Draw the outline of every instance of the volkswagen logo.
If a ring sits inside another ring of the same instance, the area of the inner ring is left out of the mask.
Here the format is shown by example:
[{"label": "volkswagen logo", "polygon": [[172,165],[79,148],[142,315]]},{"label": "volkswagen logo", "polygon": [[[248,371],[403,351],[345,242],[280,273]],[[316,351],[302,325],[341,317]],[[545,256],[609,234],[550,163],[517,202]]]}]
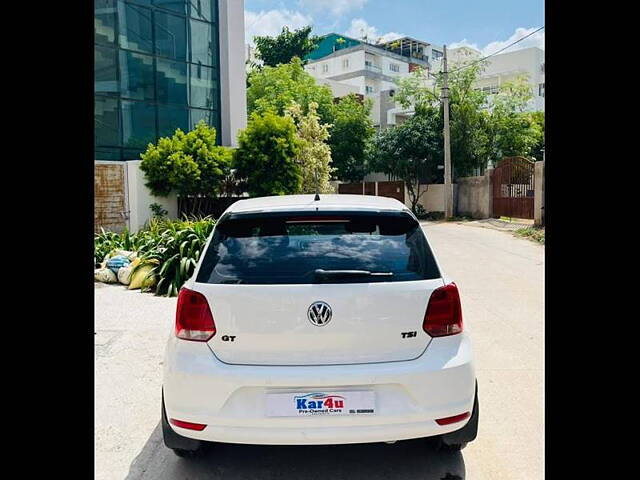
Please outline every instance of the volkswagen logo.
[{"label": "volkswagen logo", "polygon": [[307,314],[309,320],[313,325],[318,326],[323,326],[330,322],[332,317],[332,310],[330,306],[326,303],[322,301],[317,301],[312,304],[309,308]]}]

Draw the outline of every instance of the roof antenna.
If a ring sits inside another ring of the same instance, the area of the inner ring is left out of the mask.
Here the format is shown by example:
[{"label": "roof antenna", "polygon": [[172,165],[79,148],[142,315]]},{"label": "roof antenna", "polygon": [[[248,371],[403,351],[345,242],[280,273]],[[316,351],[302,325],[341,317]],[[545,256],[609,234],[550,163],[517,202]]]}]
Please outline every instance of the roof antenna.
[{"label": "roof antenna", "polygon": [[315,194],[314,201],[320,201],[319,191],[318,178],[318,172],[316,168],[315,173]]}]

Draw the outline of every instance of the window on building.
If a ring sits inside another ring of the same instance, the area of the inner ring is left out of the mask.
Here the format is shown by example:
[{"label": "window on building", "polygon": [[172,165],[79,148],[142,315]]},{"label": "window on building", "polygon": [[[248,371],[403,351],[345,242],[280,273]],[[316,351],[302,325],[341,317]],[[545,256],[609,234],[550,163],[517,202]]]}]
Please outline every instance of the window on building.
[{"label": "window on building", "polygon": [[117,75],[116,52],[116,48],[97,46],[96,44],[94,51],[94,93],[106,95],[118,95]]},{"label": "window on building", "polygon": [[172,136],[175,132],[176,128],[180,128],[184,131],[189,131],[189,111],[187,108],[180,105],[158,105],[158,136]]},{"label": "window on building", "polygon": [[96,145],[118,146],[120,142],[119,101],[115,99],[100,96],[96,96],[94,100],[95,141]]},{"label": "window on building", "polygon": [[186,22],[185,18],[170,14],[160,11],[156,11],[154,24],[155,30],[156,54],[161,56],[179,60],[187,60],[187,39]]},{"label": "window on building", "polygon": [[119,44],[121,48],[147,53],[153,53],[152,24],[152,13],[150,9],[122,2],[118,4],[119,14]]},{"label": "window on building", "polygon": [[158,58],[156,62],[156,81],[158,102],[187,105],[188,97],[188,63],[172,61]]},{"label": "window on building", "polygon": [[[154,0],[154,4],[157,6],[165,9],[174,11],[178,13],[185,14],[187,10],[187,3],[191,3],[186,0]],[[197,4],[197,0],[192,3]]]},{"label": "window on building", "polygon": [[115,0],[94,0],[94,25],[95,43],[106,43],[113,44],[115,41],[115,31],[116,17]]},{"label": "window on building", "polygon": [[219,88],[217,82],[217,77],[214,69],[206,66],[190,64],[191,71],[190,80],[190,93],[189,106],[194,107],[213,109],[217,109],[217,95]]},{"label": "window on building", "polygon": [[140,148],[143,152],[148,143],[152,143],[156,141],[157,137],[156,130],[156,110],[154,105],[144,102],[122,100],[122,123],[123,147]]},{"label": "window on building", "polygon": [[399,72],[400,70],[400,69],[399,65],[394,63],[390,63],[389,65],[389,69],[394,72]]},{"label": "window on building", "polygon": [[545,83],[541,83],[540,85],[539,83],[539,96],[544,97],[545,97]]},{"label": "window on building", "polygon": [[342,62],[342,68],[344,69],[348,69],[349,67],[349,59],[343,59]]},{"label": "window on building", "polygon": [[324,73],[328,73],[329,69],[329,67],[327,63],[324,63],[322,66],[322,72]]},{"label": "window on building", "polygon": [[120,93],[123,98],[154,101],[155,99],[154,76],[153,57],[133,52],[120,50]]},{"label": "window on building", "polygon": [[190,20],[190,54],[192,63],[201,63],[208,66],[215,66],[215,52],[217,48],[216,38],[213,34],[214,31],[211,24],[195,20]]},{"label": "window on building", "polygon": [[373,94],[374,92],[374,87],[372,86],[367,85],[366,87],[365,85],[365,90],[367,94]]}]

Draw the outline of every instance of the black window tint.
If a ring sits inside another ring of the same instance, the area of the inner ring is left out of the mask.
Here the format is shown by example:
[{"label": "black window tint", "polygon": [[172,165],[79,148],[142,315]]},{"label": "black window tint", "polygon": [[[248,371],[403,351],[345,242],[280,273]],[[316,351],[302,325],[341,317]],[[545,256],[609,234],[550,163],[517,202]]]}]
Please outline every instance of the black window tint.
[{"label": "black window tint", "polygon": [[267,215],[224,219],[217,225],[196,280],[201,283],[278,284],[305,284],[318,282],[315,270],[363,270],[379,273],[392,273],[392,276],[370,276],[323,278],[322,283],[361,283],[387,281],[406,281],[440,278],[435,261],[419,224],[407,214],[379,215],[341,214],[329,217],[313,218],[288,215]]}]

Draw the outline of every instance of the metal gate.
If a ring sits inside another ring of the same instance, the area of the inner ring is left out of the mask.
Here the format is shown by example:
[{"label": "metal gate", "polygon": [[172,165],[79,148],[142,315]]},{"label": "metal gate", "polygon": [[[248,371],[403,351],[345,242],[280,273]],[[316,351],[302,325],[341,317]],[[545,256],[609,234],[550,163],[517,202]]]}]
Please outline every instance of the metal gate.
[{"label": "metal gate", "polygon": [[501,216],[524,219],[534,219],[534,162],[522,157],[505,157],[493,171],[493,217],[501,217]]}]

